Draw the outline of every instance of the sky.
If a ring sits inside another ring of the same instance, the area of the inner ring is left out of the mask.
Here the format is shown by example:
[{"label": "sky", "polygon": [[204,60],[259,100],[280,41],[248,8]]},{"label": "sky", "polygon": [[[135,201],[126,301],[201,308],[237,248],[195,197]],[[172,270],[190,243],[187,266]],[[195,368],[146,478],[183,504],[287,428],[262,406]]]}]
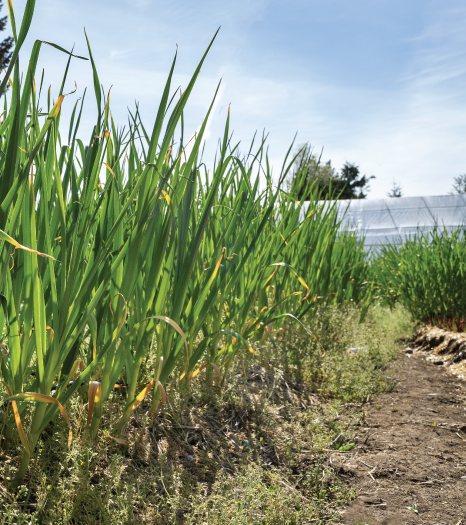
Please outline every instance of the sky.
[{"label": "sky", "polygon": [[[186,108],[185,133],[191,135],[199,128],[221,79],[221,85],[207,131],[205,163],[212,162],[218,138],[222,136],[229,106],[235,141],[241,141],[240,151],[247,151],[254,134],[266,132],[270,162],[277,176],[293,139],[298,146],[308,142],[321,158],[339,170],[346,161],[358,165],[362,174],[374,175],[368,198],[384,198],[395,182],[402,187],[404,196],[443,195],[452,191],[453,177],[466,173],[466,5],[463,0],[237,0],[231,3],[220,0],[79,0],[37,0],[33,22],[20,56],[20,67],[24,71],[35,39],[53,42],[80,55],[88,56],[84,27],[88,36],[102,85],[106,92],[111,88],[111,108],[116,123],[127,124],[127,112],[138,103],[144,125],[151,129],[174,54],[178,51],[173,87],[185,87],[219,26],[219,30]],[[67,86],[71,92],[76,81],[79,90],[64,101],[62,124],[86,86],[90,91],[86,99],[81,138],[87,142],[96,116],[90,61],[72,60]],[[45,69],[45,85],[51,85],[51,94],[57,96],[68,56],[48,46],[42,46],[38,67]],[[16,21],[18,26],[27,0],[13,0]]]}]

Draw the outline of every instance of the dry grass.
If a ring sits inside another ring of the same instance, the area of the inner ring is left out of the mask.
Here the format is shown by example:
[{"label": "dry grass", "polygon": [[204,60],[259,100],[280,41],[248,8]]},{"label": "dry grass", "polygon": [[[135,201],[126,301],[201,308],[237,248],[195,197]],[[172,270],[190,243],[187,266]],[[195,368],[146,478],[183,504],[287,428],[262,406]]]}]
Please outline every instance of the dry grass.
[{"label": "dry grass", "polygon": [[[120,445],[104,434],[113,435],[123,392],[119,390],[112,394],[97,443],[93,444],[76,438],[69,452],[66,447],[67,426],[60,420],[54,421],[45,432],[27,477],[17,493],[11,492],[10,483],[16,470],[19,442],[2,454],[0,478],[0,523],[120,524],[124,523],[183,524],[287,524],[324,523],[339,515],[339,508],[354,495],[351,487],[337,478],[327,459],[325,448],[353,443],[364,415],[361,398],[391,386],[390,379],[384,378],[383,367],[394,357],[397,339],[408,334],[411,327],[401,311],[371,310],[363,326],[357,323],[359,313],[355,307],[324,311],[309,325],[324,346],[325,353],[297,328],[289,331],[279,350],[264,343],[255,356],[246,356],[231,373],[224,389],[206,384],[203,372],[185,389],[168,382],[169,400],[157,420],[146,420],[150,399],[136,411],[126,430],[127,445]],[[81,427],[86,407],[76,398],[67,406],[75,427]],[[346,348],[369,346],[355,354]]]}]

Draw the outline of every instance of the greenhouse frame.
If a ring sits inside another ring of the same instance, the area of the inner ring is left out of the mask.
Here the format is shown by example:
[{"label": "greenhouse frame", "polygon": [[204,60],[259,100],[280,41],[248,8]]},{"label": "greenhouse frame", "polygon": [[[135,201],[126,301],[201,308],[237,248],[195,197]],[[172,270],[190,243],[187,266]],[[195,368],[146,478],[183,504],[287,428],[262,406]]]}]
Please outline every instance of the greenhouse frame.
[{"label": "greenhouse frame", "polygon": [[336,202],[339,217],[342,221],[340,228],[356,232],[361,241],[364,237],[367,249],[377,251],[377,247],[384,244],[401,242],[407,237],[411,237],[418,231],[428,232],[437,227],[451,231],[464,227],[466,220],[466,195],[456,194],[454,195],[368,199],[340,200]]}]

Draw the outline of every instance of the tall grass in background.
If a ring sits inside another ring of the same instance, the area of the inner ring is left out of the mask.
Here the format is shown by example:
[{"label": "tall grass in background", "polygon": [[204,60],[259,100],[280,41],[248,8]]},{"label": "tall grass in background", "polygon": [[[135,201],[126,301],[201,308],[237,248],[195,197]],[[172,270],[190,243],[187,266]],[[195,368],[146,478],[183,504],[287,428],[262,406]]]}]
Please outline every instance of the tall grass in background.
[{"label": "tall grass in background", "polygon": [[[336,208],[319,206],[317,193],[309,188],[310,207],[303,218],[301,204],[280,186],[295,160],[288,153],[278,180],[273,180],[263,142],[252,144],[246,161],[231,140],[229,112],[214,167],[209,171],[200,162],[200,147],[216,94],[198,133],[193,137],[188,155],[182,115],[212,41],[183,92],[170,93],[176,55],[169,73],[152,130],[145,129],[136,110],[126,131],[115,126],[110,109],[110,95],[104,96],[89,44],[97,117],[87,144],[77,137],[86,92],[72,111],[67,137],[60,136],[61,105],[67,103],[64,87],[73,55],[55,44],[56,51],[68,53],[69,59],[55,103],[35,77],[42,42],[36,41],[22,83],[18,55],[32,19],[35,1],[28,0],[18,34],[11,2],[10,15],[16,47],[0,92],[10,83],[0,127],[0,312],[3,401],[7,406],[3,445],[7,448],[14,432],[18,431],[24,452],[16,480],[23,478],[40,435],[53,418],[63,416],[72,430],[65,407],[71,396],[82,395],[81,385],[86,385],[88,409],[85,435],[96,438],[106,401],[116,385],[125,387],[120,421],[114,423],[120,431],[147,394],[152,396],[149,416],[155,417],[166,399],[165,384],[177,367],[183,371],[177,380],[187,382],[205,367],[209,380],[216,376],[221,385],[236,357],[243,352],[254,352],[254,341],[268,338],[275,343],[290,322],[298,322],[318,304],[364,299],[365,262],[362,249],[350,233],[339,238]],[[156,364],[153,377],[147,377],[142,365],[149,355]]]},{"label": "tall grass in background", "polygon": [[436,227],[432,232],[419,232],[411,238],[407,238],[403,243],[382,245],[378,256],[371,261],[370,271],[374,286],[374,293],[381,301],[391,306],[398,302],[404,304],[415,320],[437,322],[441,325],[445,322],[451,328],[454,319],[457,328],[463,329],[464,323],[462,317],[466,315],[466,241],[462,228],[452,232]]}]

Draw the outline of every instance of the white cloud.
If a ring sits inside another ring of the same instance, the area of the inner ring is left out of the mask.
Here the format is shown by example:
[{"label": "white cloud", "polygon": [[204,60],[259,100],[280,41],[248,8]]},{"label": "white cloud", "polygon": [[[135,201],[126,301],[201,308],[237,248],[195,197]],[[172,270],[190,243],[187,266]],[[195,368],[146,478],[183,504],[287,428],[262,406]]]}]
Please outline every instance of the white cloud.
[{"label": "white cloud", "polygon": [[[466,102],[463,97],[466,77],[466,9],[456,0],[445,6],[435,1],[413,0],[419,8],[416,20],[396,42],[384,42],[379,47],[389,54],[364,69],[364,62],[357,59],[361,81],[356,74],[346,83],[344,75],[330,74],[348,67],[338,53],[339,47],[322,46],[311,29],[302,38],[314,45],[304,49],[297,41],[294,27],[273,16],[279,6],[271,0],[250,1],[240,0],[235,5],[209,0],[194,3],[181,0],[178,4],[164,0],[160,2],[119,0],[96,2],[84,0],[79,5],[69,0],[43,0],[37,5],[28,45],[30,50],[34,38],[44,38],[69,48],[75,40],[77,54],[87,54],[82,28],[86,25],[101,80],[106,90],[112,85],[112,110],[117,122],[126,123],[126,108],[138,100],[145,126],[152,126],[177,43],[179,52],[172,88],[185,87],[216,28],[223,26],[210,52],[186,109],[186,136],[198,129],[213,97],[219,78],[223,78],[222,87],[206,132],[208,139],[205,160],[212,159],[218,137],[222,135],[228,107],[231,102],[231,128],[235,130],[234,140],[242,140],[242,151],[246,150],[256,130],[269,132],[270,156],[276,174],[297,130],[297,143],[309,142],[338,168],[346,161],[357,163],[363,172],[377,177],[372,183],[371,197],[385,196],[395,177],[408,195],[448,193],[454,176],[466,171],[464,143],[466,138]],[[88,85],[88,94],[82,126],[85,141],[95,117],[92,74],[89,62],[73,60],[69,76],[70,85],[77,79],[79,93]],[[58,89],[67,58],[52,48],[43,47],[40,64],[46,68],[46,82]],[[289,10],[296,9],[310,20],[317,3],[290,1]],[[318,5],[321,14],[327,9],[327,17],[320,17],[319,25],[335,23],[332,14],[341,2]],[[399,15],[396,1],[380,0],[386,17],[393,13],[392,25]],[[351,16],[361,16],[361,10],[341,11],[339,23],[351,23]],[[390,59],[390,82],[367,82],[387,77],[386,58]],[[17,22],[26,1],[15,0]],[[378,34],[371,32],[367,45],[378,45]],[[278,29],[288,37],[275,42],[273,33]],[[63,106],[68,115],[74,100],[72,96]],[[310,48],[315,49],[316,57],[309,56]]]}]

